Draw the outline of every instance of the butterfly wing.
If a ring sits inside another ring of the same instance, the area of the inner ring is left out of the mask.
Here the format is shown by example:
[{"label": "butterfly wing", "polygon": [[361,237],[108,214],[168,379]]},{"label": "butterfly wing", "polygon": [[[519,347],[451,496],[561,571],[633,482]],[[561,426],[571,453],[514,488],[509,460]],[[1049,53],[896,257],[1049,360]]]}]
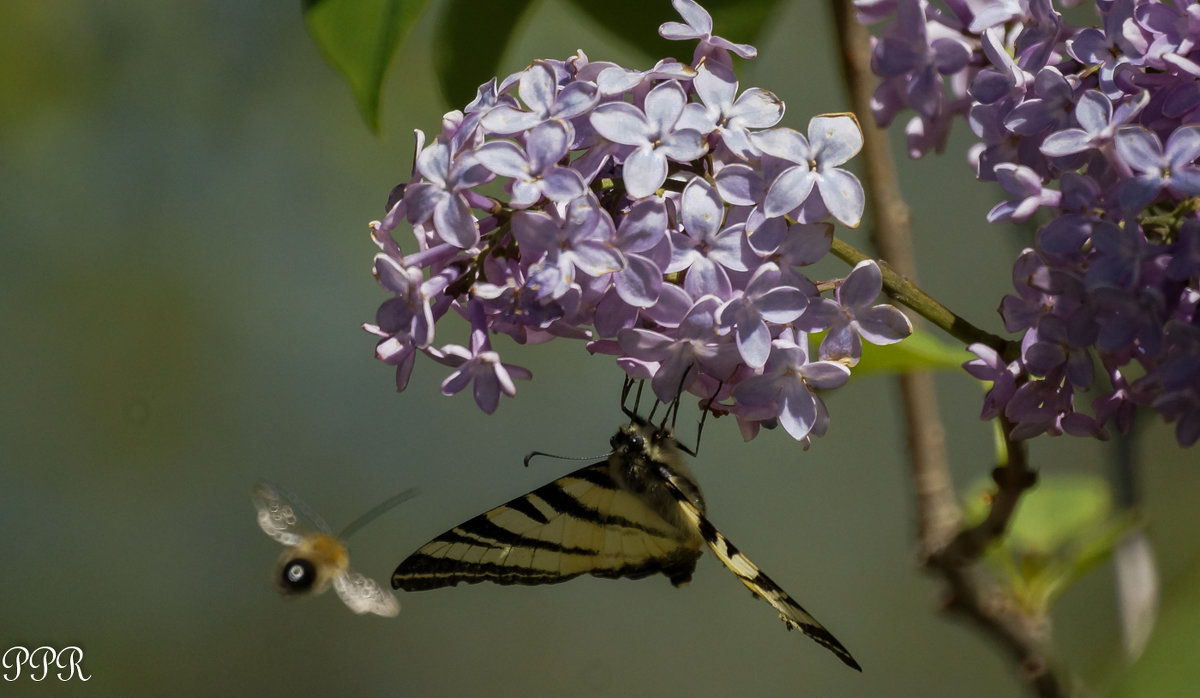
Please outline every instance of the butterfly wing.
[{"label": "butterfly wing", "polygon": [[333,580],[333,585],[338,595],[351,610],[358,614],[371,613],[386,617],[394,617],[400,612],[400,604],[394,596],[377,585],[375,581],[350,569]]},{"label": "butterfly wing", "polygon": [[667,469],[660,466],[660,474],[686,518],[725,566],[756,596],[763,599],[777,610],[781,619],[789,629],[798,628],[806,635],[831,651],[849,666],[861,672],[861,668],[848,651],[829,631],[733,545],[684,494],[677,482],[676,476]]},{"label": "butterfly wing", "polygon": [[665,521],[635,495],[622,489],[609,474],[608,462],[601,462],[578,470],[458,525],[424,545],[398,565],[391,586],[409,591],[488,581],[500,584],[536,585],[561,582],[586,573],[605,578],[640,578],[663,572],[676,586],[689,580],[699,554],[700,538]]},{"label": "butterfly wing", "polygon": [[308,532],[332,533],[324,521],[307,507],[300,499],[283,488],[272,483],[262,481],[255,484],[252,491],[252,499],[257,511],[257,521],[264,532],[273,539],[287,546],[296,546]]}]

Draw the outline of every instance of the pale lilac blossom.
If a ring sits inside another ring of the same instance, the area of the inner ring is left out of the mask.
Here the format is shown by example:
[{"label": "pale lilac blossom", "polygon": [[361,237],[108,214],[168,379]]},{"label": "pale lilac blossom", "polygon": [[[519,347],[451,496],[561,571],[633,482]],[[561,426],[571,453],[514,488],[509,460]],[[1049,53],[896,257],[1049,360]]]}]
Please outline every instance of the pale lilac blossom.
[{"label": "pale lilac blossom", "polygon": [[690,128],[674,129],[688,100],[679,82],[669,81],[659,85],[646,94],[644,111],[626,102],[611,102],[600,105],[591,113],[590,124],[603,137],[615,143],[635,147],[624,159],[625,188],[631,197],[641,198],[651,195],[662,186],[668,175],[668,160],[687,162],[698,158],[706,151],[700,132]]},{"label": "pale lilac blossom", "polygon": [[[740,87],[730,57],[753,58],[754,49],[713,36],[710,16],[692,0],[674,0],[684,22],[663,25],[664,37],[699,40],[691,65],[665,58],[648,70],[632,70],[578,53],[565,60],[537,60],[523,71],[482,84],[470,105],[444,115],[438,137],[426,147],[420,132],[412,175],[389,196],[384,222],[372,222],[378,282],[390,294],[366,329],[377,338],[376,356],[395,368],[397,389],[406,389],[418,354],[449,369],[441,390],[448,395],[471,388],[478,407],[491,414],[530,371],[504,362],[490,336],[502,333],[518,345],[581,339],[592,354],[613,357],[616,367],[631,378],[647,380],[660,401],[675,401],[683,390],[735,416],[745,438],[779,424],[806,446],[827,428],[829,414],[814,391],[844,384],[851,364],[807,360],[807,332],[834,329],[872,334],[875,308],[844,288],[829,299],[808,275],[808,267],[826,257],[832,242],[830,216],[856,226],[865,201],[858,181],[842,168],[863,144],[856,120],[846,115],[817,116],[795,147],[773,148],[784,109],[782,101],[762,87]],[[449,314],[468,320],[469,341],[445,343],[445,330],[433,330]],[[842,285],[857,289],[861,272],[854,270]],[[411,242],[397,234],[404,219],[411,223]],[[884,330],[890,342],[905,327]],[[780,209],[780,197],[795,201]]]},{"label": "pale lilac blossom", "polygon": [[842,361],[853,367],[861,356],[861,338],[875,345],[886,345],[900,341],[912,333],[912,326],[907,317],[895,307],[885,304],[874,304],[882,290],[882,276],[878,265],[872,260],[865,260],[858,263],[838,287],[836,294],[838,311],[834,316],[820,347],[820,359],[825,360]]},{"label": "pale lilac blossom", "polygon": [[861,185],[854,175],[840,167],[861,150],[863,142],[861,132],[853,117],[841,115],[815,117],[809,121],[808,138],[792,129],[780,128],[757,133],[752,136],[753,143],[764,153],[793,164],[780,173],[770,186],[763,204],[763,213],[769,218],[781,216],[800,207],[816,187],[827,210],[846,226],[855,227],[859,224],[865,205],[865,196]]}]

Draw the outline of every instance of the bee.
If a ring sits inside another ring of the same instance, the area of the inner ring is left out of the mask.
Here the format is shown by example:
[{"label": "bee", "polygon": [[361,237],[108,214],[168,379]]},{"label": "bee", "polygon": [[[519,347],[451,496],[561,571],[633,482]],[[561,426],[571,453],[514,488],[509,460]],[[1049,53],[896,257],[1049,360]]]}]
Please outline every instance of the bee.
[{"label": "bee", "polygon": [[406,490],[384,502],[360,517],[335,536],[327,524],[297,497],[279,486],[268,482],[257,482],[253,488],[252,497],[257,513],[258,524],[267,535],[287,547],[279,557],[274,573],[275,584],[284,595],[318,595],[332,585],[343,602],[356,614],[372,613],[387,617],[397,616],[401,605],[392,594],[385,591],[372,580],[350,568],[348,549],[343,541],[358,530],[394,506],[415,496],[416,489]]}]

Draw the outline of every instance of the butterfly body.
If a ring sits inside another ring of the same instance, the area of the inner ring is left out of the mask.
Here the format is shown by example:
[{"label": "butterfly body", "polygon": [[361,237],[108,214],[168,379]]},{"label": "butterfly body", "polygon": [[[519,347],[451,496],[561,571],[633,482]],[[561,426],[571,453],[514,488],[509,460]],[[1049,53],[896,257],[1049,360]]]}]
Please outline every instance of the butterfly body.
[{"label": "butterfly body", "polygon": [[683,450],[670,431],[631,414],[632,419],[611,438],[613,450],[606,460],[580,469],[466,521],[430,541],[400,563],[393,575],[392,587],[411,591],[487,581],[500,584],[556,584],[584,574],[608,578],[641,578],[661,573],[677,587],[689,581],[705,543],[754,595],[773,605],[788,629],[798,628],[854,669],[860,666],[831,634],[745,556],[707,520],[703,496],[683,457]]},{"label": "butterfly body", "polygon": [[613,451],[608,460],[609,474],[620,487],[639,496],[648,507],[682,533],[701,542],[698,535],[688,527],[674,495],[665,484],[664,471],[676,482],[676,486],[701,512],[705,512],[705,504],[698,484],[683,458],[679,445],[669,430],[659,429],[639,418],[628,424],[621,426],[611,440]]}]

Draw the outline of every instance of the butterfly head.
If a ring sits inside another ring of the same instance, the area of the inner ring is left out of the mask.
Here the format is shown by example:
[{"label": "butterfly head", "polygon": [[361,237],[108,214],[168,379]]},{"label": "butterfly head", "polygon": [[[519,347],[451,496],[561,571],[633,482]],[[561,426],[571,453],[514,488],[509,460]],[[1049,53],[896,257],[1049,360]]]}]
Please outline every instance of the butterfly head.
[{"label": "butterfly head", "polygon": [[672,463],[680,460],[679,447],[670,428],[657,427],[640,417],[635,416],[631,422],[620,427],[610,441],[613,450],[611,458],[618,458],[632,468],[639,469],[649,468],[658,463]]},{"label": "butterfly head", "polygon": [[703,511],[704,504],[699,488],[683,458],[683,453],[671,430],[664,426],[658,426],[638,416],[631,416],[631,422],[621,426],[611,439],[613,450],[609,456],[610,474],[623,488],[644,498],[650,506],[667,520],[679,526],[678,509],[662,481],[670,480]]}]

